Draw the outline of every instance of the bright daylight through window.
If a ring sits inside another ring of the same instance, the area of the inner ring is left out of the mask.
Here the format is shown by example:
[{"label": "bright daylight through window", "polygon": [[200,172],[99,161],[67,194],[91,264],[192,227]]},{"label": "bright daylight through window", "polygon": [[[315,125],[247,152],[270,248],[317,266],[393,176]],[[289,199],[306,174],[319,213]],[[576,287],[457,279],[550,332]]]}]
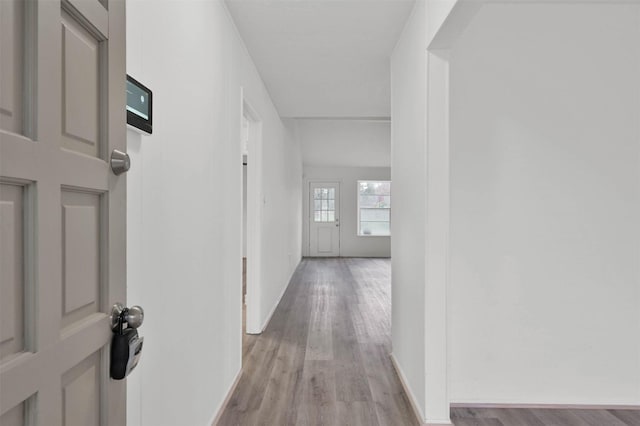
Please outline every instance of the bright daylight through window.
[{"label": "bright daylight through window", "polygon": [[358,236],[390,236],[391,185],[391,181],[358,181]]},{"label": "bright daylight through window", "polygon": [[314,222],[335,222],[335,188],[315,188],[314,193]]}]

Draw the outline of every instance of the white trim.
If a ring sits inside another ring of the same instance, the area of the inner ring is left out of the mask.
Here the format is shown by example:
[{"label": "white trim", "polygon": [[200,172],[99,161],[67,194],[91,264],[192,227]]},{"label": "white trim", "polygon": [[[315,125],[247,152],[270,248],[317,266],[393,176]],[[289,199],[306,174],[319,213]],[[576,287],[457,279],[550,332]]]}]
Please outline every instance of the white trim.
[{"label": "white trim", "polygon": [[450,404],[451,408],[466,408],[509,409],[575,409],[580,410],[584,409],[597,410],[640,410],[640,405],[608,404],[573,404],[525,403],[481,403],[473,402],[469,403],[461,402],[451,402]]},{"label": "white trim", "polygon": [[281,300],[285,293],[288,288],[291,281],[291,277],[284,287],[276,301],[273,306],[270,312],[261,326],[260,333],[264,332],[264,331],[270,322],[272,317],[276,310]]},{"label": "white trim", "polygon": [[450,417],[450,408],[448,396],[449,381],[448,376],[449,362],[448,345],[449,335],[447,294],[450,283],[449,246],[450,218],[449,141],[449,66],[448,51],[428,51],[426,63],[427,71],[427,105],[425,165],[426,163],[425,228],[426,235],[424,264],[425,268],[424,316],[425,332],[424,352],[425,396],[425,411],[427,418],[445,419]]},{"label": "white trim", "polygon": [[398,362],[393,353],[391,353],[390,358],[393,366],[400,380],[402,387],[406,394],[411,406],[413,413],[415,417],[421,425],[426,425],[424,415],[419,406],[416,402],[415,397],[409,385],[405,375],[400,367]]},{"label": "white trim", "polygon": [[218,408],[214,413],[214,415],[208,424],[214,426],[220,421],[221,416],[229,402],[237,386],[242,375],[243,370],[244,369],[240,368],[236,375],[234,380],[228,390],[225,398]]},{"label": "white trim", "polygon": [[[247,161],[252,165],[247,170],[247,254],[247,265],[246,276],[247,282],[246,313],[246,333],[251,334],[260,334],[262,330],[260,327],[261,323],[261,296],[262,258],[261,254],[262,246],[262,211],[263,199],[262,176],[263,165],[262,144],[262,122],[259,115],[246,98],[243,88],[241,88],[241,118],[246,117],[249,124],[249,135]],[[240,155],[238,162],[240,173],[242,173],[242,149],[239,149]],[[242,245],[242,229],[242,225],[240,231]],[[242,141],[238,141],[241,146]]]},{"label": "white trim", "polygon": [[271,321],[272,317],[276,310],[285,293],[288,288],[295,273],[300,264],[301,260],[302,259],[298,259],[296,266],[291,273],[289,278],[287,282],[276,301],[273,306],[269,314],[261,326],[261,330],[259,334],[263,332],[267,327]]}]

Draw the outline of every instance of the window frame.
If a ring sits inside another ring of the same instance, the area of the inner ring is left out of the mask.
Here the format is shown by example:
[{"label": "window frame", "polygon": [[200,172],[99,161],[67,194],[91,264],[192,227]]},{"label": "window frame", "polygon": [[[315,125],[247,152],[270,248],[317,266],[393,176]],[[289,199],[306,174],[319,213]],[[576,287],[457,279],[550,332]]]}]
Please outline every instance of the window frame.
[{"label": "window frame", "polygon": [[[391,202],[389,207],[387,209],[389,213],[389,233],[384,235],[379,235],[365,234],[361,233],[361,209],[366,209],[367,207],[360,208],[360,184],[364,182],[387,183],[391,186],[391,180],[371,179],[359,179],[356,183],[357,212],[356,231],[356,235],[359,237],[378,237],[387,238],[391,236],[391,219],[392,221],[391,212]],[[388,196],[391,201],[391,189]],[[383,209],[385,208],[377,208],[379,209]],[[379,222],[385,222],[384,220]]]}]

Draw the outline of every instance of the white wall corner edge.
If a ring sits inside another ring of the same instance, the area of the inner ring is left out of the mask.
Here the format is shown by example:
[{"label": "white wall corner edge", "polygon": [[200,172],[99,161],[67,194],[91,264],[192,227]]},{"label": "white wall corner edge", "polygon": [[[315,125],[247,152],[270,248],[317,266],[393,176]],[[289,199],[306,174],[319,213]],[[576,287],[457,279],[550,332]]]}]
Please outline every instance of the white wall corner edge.
[{"label": "white wall corner edge", "polygon": [[235,378],[228,389],[225,398],[214,413],[211,419],[206,426],[216,426],[220,420],[221,416],[229,402],[237,386],[242,375],[243,368],[241,367],[236,374]]}]

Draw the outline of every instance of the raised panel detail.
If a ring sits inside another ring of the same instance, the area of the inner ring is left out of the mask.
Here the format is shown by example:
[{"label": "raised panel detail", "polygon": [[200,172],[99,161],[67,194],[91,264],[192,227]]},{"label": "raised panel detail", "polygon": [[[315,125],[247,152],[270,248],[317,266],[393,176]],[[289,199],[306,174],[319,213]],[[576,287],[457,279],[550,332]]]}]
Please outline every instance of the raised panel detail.
[{"label": "raised panel detail", "polygon": [[1,0],[0,5],[0,128],[16,133],[23,133],[23,89],[23,49],[24,43],[23,26],[24,2],[19,0]]},{"label": "raised panel detail", "polygon": [[326,227],[319,227],[317,230],[317,247],[319,253],[328,253],[332,252],[332,245],[333,229]]},{"label": "raised panel detail", "polygon": [[100,284],[100,195],[64,190],[62,194],[63,244],[63,327],[81,319],[92,313],[97,312],[99,304]]},{"label": "raised panel detail", "polygon": [[98,426],[100,422],[100,382],[101,378],[100,371],[100,356],[96,353],[86,359],[63,375],[62,380],[63,426]]},{"label": "raised panel detail", "polygon": [[2,183],[0,187],[0,337],[0,359],[4,359],[24,350],[25,324],[25,315],[24,244],[23,213],[23,198],[24,188],[21,186]]},{"label": "raised panel detail", "polygon": [[75,20],[67,14],[63,12],[62,27],[62,55],[63,77],[62,116],[63,132],[62,143],[63,147],[86,154],[94,156],[98,156],[100,95],[99,79],[100,65],[99,42]]},{"label": "raised panel detail", "polygon": [[22,402],[2,415],[0,418],[0,425],[5,426],[25,426],[26,412],[26,402]]}]

